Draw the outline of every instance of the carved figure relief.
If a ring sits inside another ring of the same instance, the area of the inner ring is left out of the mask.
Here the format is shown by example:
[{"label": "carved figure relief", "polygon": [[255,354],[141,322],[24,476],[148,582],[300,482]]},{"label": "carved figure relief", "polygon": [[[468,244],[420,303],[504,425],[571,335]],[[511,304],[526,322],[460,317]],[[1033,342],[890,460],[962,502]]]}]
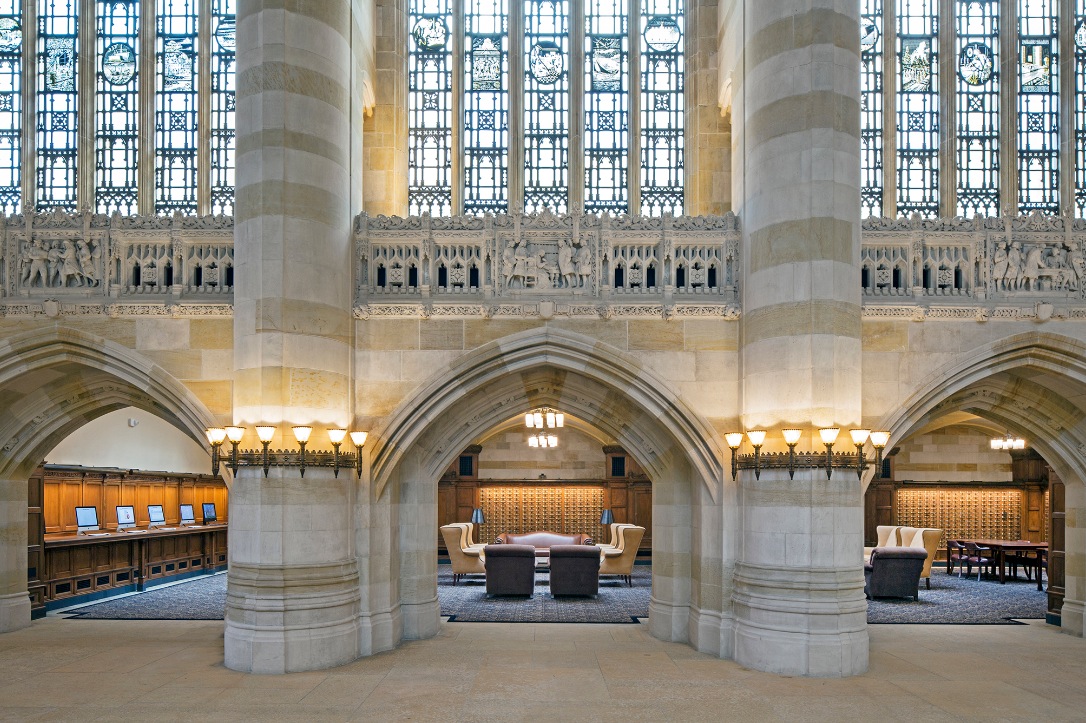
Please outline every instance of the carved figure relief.
[{"label": "carved figure relief", "polygon": [[21,260],[21,284],[26,289],[83,288],[98,287],[101,283],[99,268],[100,251],[99,244],[94,240],[89,241],[65,239],[59,240],[49,240],[35,238],[24,245]]}]

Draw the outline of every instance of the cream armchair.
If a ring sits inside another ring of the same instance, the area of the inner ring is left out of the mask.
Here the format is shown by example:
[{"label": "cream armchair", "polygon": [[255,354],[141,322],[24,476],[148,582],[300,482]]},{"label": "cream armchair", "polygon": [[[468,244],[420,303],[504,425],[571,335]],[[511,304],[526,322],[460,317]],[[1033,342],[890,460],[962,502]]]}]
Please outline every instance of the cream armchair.
[{"label": "cream armchair", "polygon": [[475,543],[473,537],[474,527],[474,523],[469,522],[467,523],[455,523],[464,525],[466,528],[466,543],[465,547],[468,549],[474,549],[481,552],[486,546],[486,543]]},{"label": "cream armchair", "polygon": [[596,546],[603,550],[613,550],[618,549],[619,541],[619,535],[618,530],[623,527],[632,526],[628,523],[610,523],[610,540],[606,543],[596,543]]},{"label": "cream armchair", "polygon": [[931,589],[930,578],[931,568],[942,538],[943,530],[935,528],[923,528],[901,527],[899,531],[901,546],[926,550],[926,556],[920,578],[926,580],[927,589]]},{"label": "cream armchair", "polygon": [[864,547],[864,556],[865,564],[869,561],[872,550],[876,547],[900,546],[898,532],[901,526],[893,526],[881,525],[876,527],[877,537],[877,543],[875,547]]},{"label": "cream armchair", "polygon": [[485,574],[485,559],[481,549],[473,549],[468,546],[468,536],[467,523],[454,523],[440,528],[449,556],[453,573],[453,585],[457,583],[461,575],[468,574]]},{"label": "cream armchair", "polygon": [[636,557],[639,545],[646,530],[642,527],[633,525],[625,525],[618,528],[619,544],[613,549],[603,549],[601,553],[602,557],[600,571],[601,575],[609,574],[622,576],[629,586],[632,586],[632,570]]}]

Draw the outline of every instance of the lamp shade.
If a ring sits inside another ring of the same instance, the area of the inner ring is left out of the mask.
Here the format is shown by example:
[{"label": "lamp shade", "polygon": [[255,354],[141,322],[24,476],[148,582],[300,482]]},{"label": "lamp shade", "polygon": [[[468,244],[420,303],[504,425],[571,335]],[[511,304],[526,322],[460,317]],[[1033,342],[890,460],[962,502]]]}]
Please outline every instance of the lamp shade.
[{"label": "lamp shade", "polygon": [[365,443],[367,439],[368,433],[363,431],[353,431],[349,433],[353,444],[357,447],[362,447]]},{"label": "lamp shade", "polygon": [[802,435],[802,431],[799,429],[787,429],[781,430],[787,445],[794,445],[798,443]]},{"label": "lamp shade", "polygon": [[475,525],[480,525],[485,524],[485,520],[483,512],[481,508],[475,508],[472,513],[471,522]]},{"label": "lamp shade", "polygon": [[263,443],[270,442],[272,439],[276,429],[274,426],[268,425],[259,425],[255,427],[259,440]]},{"label": "lamp shade", "polygon": [[244,435],[245,429],[244,427],[234,426],[225,427],[225,432],[227,437],[232,443],[236,443],[240,442]]},{"label": "lamp shade", "polygon": [[342,443],[343,440],[347,433],[347,429],[328,429],[327,433],[330,440],[334,445]]},{"label": "lamp shade", "polygon": [[613,513],[611,509],[604,509],[601,516],[600,523],[602,525],[609,525],[614,522],[614,518]]}]

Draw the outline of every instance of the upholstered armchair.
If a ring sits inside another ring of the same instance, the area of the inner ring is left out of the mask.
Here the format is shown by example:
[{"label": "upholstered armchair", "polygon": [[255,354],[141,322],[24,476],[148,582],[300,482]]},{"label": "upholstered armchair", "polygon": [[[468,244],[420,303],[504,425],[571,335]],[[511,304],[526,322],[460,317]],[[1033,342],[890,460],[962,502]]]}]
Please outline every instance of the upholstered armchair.
[{"label": "upholstered armchair", "polygon": [[596,543],[596,547],[602,550],[611,550],[618,549],[619,541],[619,537],[618,530],[623,527],[630,526],[629,523],[610,523],[610,538],[608,542],[604,543]]},{"label": "upholstered armchair", "polygon": [[921,576],[926,582],[927,589],[931,588],[930,576],[932,564],[939,549],[943,530],[935,528],[921,528],[901,527],[898,532],[900,537],[899,544],[902,546],[925,550],[926,556]]},{"label": "upholstered armchair", "polygon": [[475,549],[481,552],[485,547],[487,543],[475,543],[473,537],[474,527],[474,523],[469,522],[467,523],[456,523],[458,524],[462,524],[466,526],[466,549]]},{"label": "upholstered armchair", "polygon": [[550,548],[549,564],[550,568],[550,591],[552,596],[563,595],[597,595],[601,561],[599,549],[595,546],[581,545],[555,545]]},{"label": "upholstered armchair", "polygon": [[872,551],[877,547],[895,546],[900,544],[898,534],[899,526],[893,526],[881,525],[876,527],[877,539],[877,543],[875,547],[864,547],[864,558],[866,563],[870,557]]},{"label": "upholstered armchair", "polygon": [[619,528],[617,532],[619,536],[619,545],[614,549],[602,551],[602,559],[599,574],[621,575],[628,585],[632,587],[632,570],[636,557],[639,545],[646,530],[642,527],[634,525],[628,525]]},{"label": "upholstered armchair", "polygon": [[485,546],[484,553],[486,560],[486,592],[487,596],[498,595],[525,595],[530,597],[534,594],[536,556],[534,546],[523,544],[499,544]]},{"label": "upholstered armchair", "polygon": [[872,552],[869,563],[865,565],[865,593],[868,598],[887,597],[909,597],[919,600],[919,587],[920,573],[924,566],[926,552],[918,548],[899,547],[879,547]]},{"label": "upholstered armchair", "polygon": [[468,574],[486,574],[485,561],[481,550],[467,548],[467,530],[464,522],[442,526],[440,529],[449,557],[453,572],[453,585],[457,583],[461,575]]}]

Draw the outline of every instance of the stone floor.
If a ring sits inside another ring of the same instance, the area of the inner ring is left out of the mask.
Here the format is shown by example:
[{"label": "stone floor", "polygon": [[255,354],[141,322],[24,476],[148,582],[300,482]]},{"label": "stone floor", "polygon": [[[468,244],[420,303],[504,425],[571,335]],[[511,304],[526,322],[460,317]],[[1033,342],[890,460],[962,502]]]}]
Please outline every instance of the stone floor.
[{"label": "stone floor", "polygon": [[284,676],[252,676],[226,670],[222,664],[222,623],[198,621],[109,621],[65,620],[51,617],[21,631],[0,636],[0,720],[210,720],[387,721],[590,721],[855,720],[1083,720],[1086,716],[1086,640],[1065,635],[1039,622],[1025,626],[871,626],[871,665],[866,675],[844,680],[786,678],[757,672],[649,637],[641,625],[445,624],[438,638],[416,642],[333,670]]}]

